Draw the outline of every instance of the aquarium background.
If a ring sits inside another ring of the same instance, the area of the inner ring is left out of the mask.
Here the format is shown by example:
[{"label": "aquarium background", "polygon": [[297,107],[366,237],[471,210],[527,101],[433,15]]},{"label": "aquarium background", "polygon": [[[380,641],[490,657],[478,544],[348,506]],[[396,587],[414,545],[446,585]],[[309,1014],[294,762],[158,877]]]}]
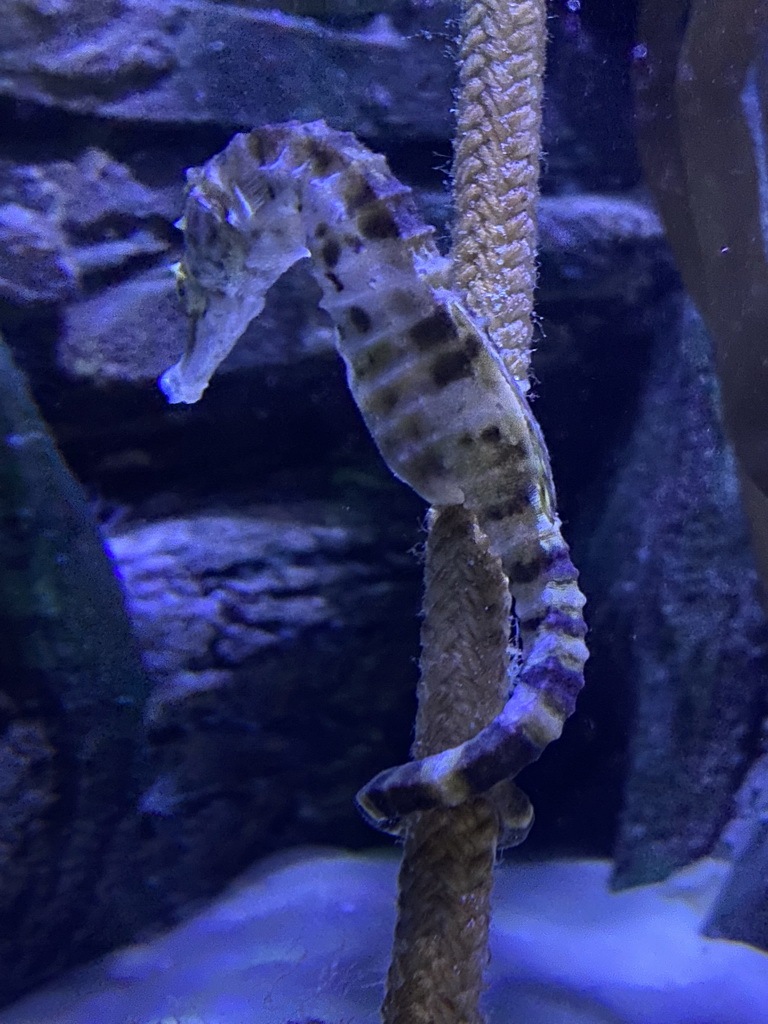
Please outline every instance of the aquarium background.
[{"label": "aquarium background", "polygon": [[[393,845],[357,818],[353,795],[376,771],[407,758],[414,711],[425,506],[384,467],[349,395],[316,287],[301,265],[286,275],[199,405],[169,407],[155,383],[184,347],[188,329],[170,269],[180,256],[184,169],[205,162],[237,132],[268,121],[324,119],[384,153],[448,248],[456,7],[441,0],[288,0],[281,6],[220,0],[6,0],[0,37],[0,326],[10,354],[3,355],[0,576],[0,713],[0,996],[6,1003],[69,966],[183,919],[261,857],[308,843],[355,849]],[[678,274],[713,327],[677,240],[649,153],[648,133],[635,135],[637,110],[649,112],[642,21],[654,4],[559,0],[550,4],[533,395],[552,456],[564,526],[588,599],[591,654],[585,691],[562,739],[520,778],[537,811],[528,842],[508,858],[613,857],[613,887],[658,882],[707,854],[736,861],[711,927],[764,948],[768,941],[765,882],[768,775],[764,731],[768,637],[734,457],[725,439],[712,341]],[[758,60],[745,113],[759,194],[763,80]],[[678,42],[696,4],[672,4]],[[102,554],[96,527],[106,541],[115,574]]]}]

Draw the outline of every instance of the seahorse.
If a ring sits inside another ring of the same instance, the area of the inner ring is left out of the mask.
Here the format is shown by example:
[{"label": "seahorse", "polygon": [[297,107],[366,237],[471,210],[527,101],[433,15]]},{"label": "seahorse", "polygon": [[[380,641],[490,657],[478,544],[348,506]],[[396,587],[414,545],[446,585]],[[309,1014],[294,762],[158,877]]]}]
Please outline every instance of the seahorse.
[{"label": "seahorse", "polygon": [[501,713],[472,739],[454,748],[382,772],[358,793],[358,806],[371,823],[391,831],[406,813],[441,806],[454,806],[517,774],[559,736],[581,690],[587,653],[579,578],[561,533],[547,448],[525,396],[506,370],[491,341],[452,286],[450,260],[439,255],[431,228],[419,217],[411,191],[393,176],[383,157],[368,150],[353,136],[320,123],[289,122],[241,134],[202,168],[190,170],[182,225],[186,246],[176,276],[192,322],[187,352],[159,381],[170,402],[197,402],[216,368],[263,307],[268,288],[295,262],[306,257],[322,291],[321,306],[331,315],[352,395],[389,470],[435,507],[460,504],[472,513],[508,577],[521,644],[520,665],[510,670],[510,696]]}]

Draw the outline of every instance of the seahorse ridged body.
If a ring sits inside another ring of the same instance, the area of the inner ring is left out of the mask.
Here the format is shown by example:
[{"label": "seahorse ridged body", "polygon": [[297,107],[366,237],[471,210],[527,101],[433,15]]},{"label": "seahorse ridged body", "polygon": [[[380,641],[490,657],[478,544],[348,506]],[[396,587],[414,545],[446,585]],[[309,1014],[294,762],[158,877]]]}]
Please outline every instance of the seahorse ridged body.
[{"label": "seahorse ridged body", "polygon": [[392,472],[434,506],[461,504],[473,513],[508,575],[522,647],[521,668],[511,675],[511,696],[501,714],[472,739],[458,747],[381,773],[357,796],[363,813],[382,828],[412,810],[457,804],[523,769],[559,734],[582,686],[585,659],[583,600],[557,515],[548,454],[528,402],[504,367],[487,336],[451,286],[450,262],[438,253],[431,229],[418,216],[410,190],[394,179],[383,158],[370,152],[350,134],[334,131],[321,122],[303,124],[291,122],[236,136],[225,150],[200,169],[191,170],[183,224],[186,249],[178,274],[194,326],[185,356],[160,379],[169,401],[196,402],[214,371],[264,304],[267,288],[297,260],[308,257],[322,292],[321,303],[337,326],[337,348],[346,365],[349,386],[375,442]]}]

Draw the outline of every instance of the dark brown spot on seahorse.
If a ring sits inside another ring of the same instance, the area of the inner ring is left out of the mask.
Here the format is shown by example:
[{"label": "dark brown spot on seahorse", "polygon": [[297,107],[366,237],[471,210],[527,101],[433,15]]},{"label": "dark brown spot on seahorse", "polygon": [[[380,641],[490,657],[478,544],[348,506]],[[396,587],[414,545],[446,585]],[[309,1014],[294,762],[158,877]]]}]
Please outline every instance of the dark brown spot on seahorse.
[{"label": "dark brown spot on seahorse", "polygon": [[261,140],[257,132],[253,131],[246,136],[246,146],[249,153],[258,164],[262,164],[263,156]]},{"label": "dark brown spot on seahorse", "polygon": [[341,253],[341,247],[337,239],[329,238],[323,245],[321,249],[321,255],[327,266],[332,268],[338,263]]},{"label": "dark brown spot on seahorse", "polygon": [[409,338],[419,350],[426,351],[435,347],[451,343],[457,336],[456,327],[448,311],[445,306],[439,306],[435,311],[415,324],[409,331]]},{"label": "dark brown spot on seahorse", "polygon": [[546,563],[546,559],[542,553],[538,557],[529,562],[525,563],[515,562],[507,570],[510,584],[527,584],[537,579],[543,574]]},{"label": "dark brown spot on seahorse", "polygon": [[458,445],[463,448],[468,448],[472,446],[476,443],[477,438],[470,433],[466,432],[461,434],[458,438]]},{"label": "dark brown spot on seahorse", "polygon": [[320,222],[317,226],[315,230],[315,236],[319,239],[324,238],[328,233],[330,229],[328,224],[324,222]]},{"label": "dark brown spot on seahorse", "polygon": [[454,382],[472,376],[473,357],[464,350],[455,350],[442,353],[435,358],[431,367],[431,377],[436,387],[443,388]]},{"label": "dark brown spot on seahorse", "polygon": [[517,441],[504,437],[498,428],[486,428],[480,435],[478,440],[483,442],[483,448],[478,453],[478,457],[482,458],[483,465],[489,470],[497,470],[502,474],[499,478],[499,493],[510,493],[520,489],[523,476],[520,471],[520,445]]},{"label": "dark brown spot on seahorse", "polygon": [[445,477],[445,465],[441,456],[438,451],[427,448],[406,460],[406,470],[409,477],[421,480],[432,480]]},{"label": "dark brown spot on seahorse", "polygon": [[[381,341],[367,347],[353,355],[350,361],[354,372],[360,380],[370,377],[376,377],[387,369],[397,358],[398,354],[396,348],[388,341]],[[341,324],[338,330],[341,334]]]},{"label": "dark brown spot on seahorse", "polygon": [[355,305],[350,307],[349,312],[349,318],[352,325],[359,333],[363,334],[368,332],[372,326],[372,322],[368,313],[361,307]]},{"label": "dark brown spot on seahorse", "polygon": [[362,400],[366,411],[378,416],[389,416],[393,411],[400,399],[400,394],[397,388],[393,387],[383,387],[376,390],[371,394]]},{"label": "dark brown spot on seahorse", "polygon": [[425,422],[424,418],[421,413],[416,412],[408,415],[401,415],[397,421],[397,432],[406,441],[413,443],[423,440],[429,431],[428,425]]},{"label": "dark brown spot on seahorse", "polygon": [[360,214],[358,223],[362,236],[369,240],[382,240],[400,238],[400,232],[397,224],[392,214],[383,201],[377,201],[371,205]]},{"label": "dark brown spot on seahorse", "polygon": [[309,137],[306,142],[308,155],[312,163],[313,169],[317,174],[322,175],[326,173],[337,160],[336,155],[332,149],[320,141]]},{"label": "dark brown spot on seahorse", "polygon": [[325,275],[327,279],[331,282],[337,292],[343,292],[344,286],[337,276],[331,272],[327,272]]},{"label": "dark brown spot on seahorse", "polygon": [[349,185],[345,193],[345,201],[347,210],[350,214],[354,214],[363,207],[376,201],[377,196],[371,185],[363,177],[358,177]]},{"label": "dark brown spot on seahorse", "polygon": [[501,433],[500,428],[496,425],[485,427],[480,433],[480,439],[484,442],[491,444],[497,444],[501,439]]},{"label": "dark brown spot on seahorse", "polygon": [[468,359],[474,360],[480,352],[483,347],[481,340],[476,334],[469,334],[464,337],[464,351],[466,354]]},{"label": "dark brown spot on seahorse", "polygon": [[509,518],[514,518],[529,508],[531,503],[526,488],[520,487],[509,495],[504,501],[492,504],[482,510],[482,515],[490,521],[499,522]]}]

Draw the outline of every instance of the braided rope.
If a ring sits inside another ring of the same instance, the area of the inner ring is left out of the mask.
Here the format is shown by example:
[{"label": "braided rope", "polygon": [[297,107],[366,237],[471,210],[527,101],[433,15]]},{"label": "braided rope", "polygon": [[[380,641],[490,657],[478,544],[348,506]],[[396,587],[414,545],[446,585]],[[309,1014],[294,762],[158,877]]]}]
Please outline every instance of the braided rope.
[{"label": "braided rope", "polygon": [[[486,961],[492,872],[498,834],[497,813],[488,798],[476,798],[456,808],[415,814],[408,820],[404,855],[399,880],[399,910],[387,995],[382,1011],[385,1024],[480,1024],[478,1003]],[[487,542],[468,513],[460,506],[431,511],[425,571],[425,590],[419,706],[413,755],[418,758],[464,741],[500,711],[506,696],[507,645],[510,607],[509,589],[498,559],[487,552]]]},{"label": "braided rope", "polygon": [[[542,87],[546,13],[544,0],[462,0],[460,87],[454,173],[457,219],[453,256],[457,284],[476,313],[485,319],[489,333],[509,370],[526,391],[531,345]],[[405,849],[399,877],[398,921],[382,1016],[385,1024],[482,1024],[479,1002],[487,959],[492,872],[499,832],[496,810],[489,799],[478,797],[450,810],[436,810],[412,815],[406,823]],[[416,759],[464,742],[497,714],[506,699],[509,589],[498,559],[490,556],[475,523],[463,508],[432,509],[427,551],[419,708],[413,754]]]},{"label": "braided rope", "polygon": [[386,1024],[481,1024],[483,1019],[478,1006],[486,963],[493,864],[497,827],[495,813],[487,800],[476,798],[455,809],[425,812],[409,826],[399,880],[399,915],[387,994],[381,1013]]},{"label": "braided rope", "polygon": [[545,36],[545,0],[465,0],[460,49],[460,91],[458,101],[454,177],[457,212],[454,253],[456,281],[475,313],[484,319],[491,338],[512,375],[526,391],[531,345],[536,236],[535,206],[538,195],[541,107]]}]

